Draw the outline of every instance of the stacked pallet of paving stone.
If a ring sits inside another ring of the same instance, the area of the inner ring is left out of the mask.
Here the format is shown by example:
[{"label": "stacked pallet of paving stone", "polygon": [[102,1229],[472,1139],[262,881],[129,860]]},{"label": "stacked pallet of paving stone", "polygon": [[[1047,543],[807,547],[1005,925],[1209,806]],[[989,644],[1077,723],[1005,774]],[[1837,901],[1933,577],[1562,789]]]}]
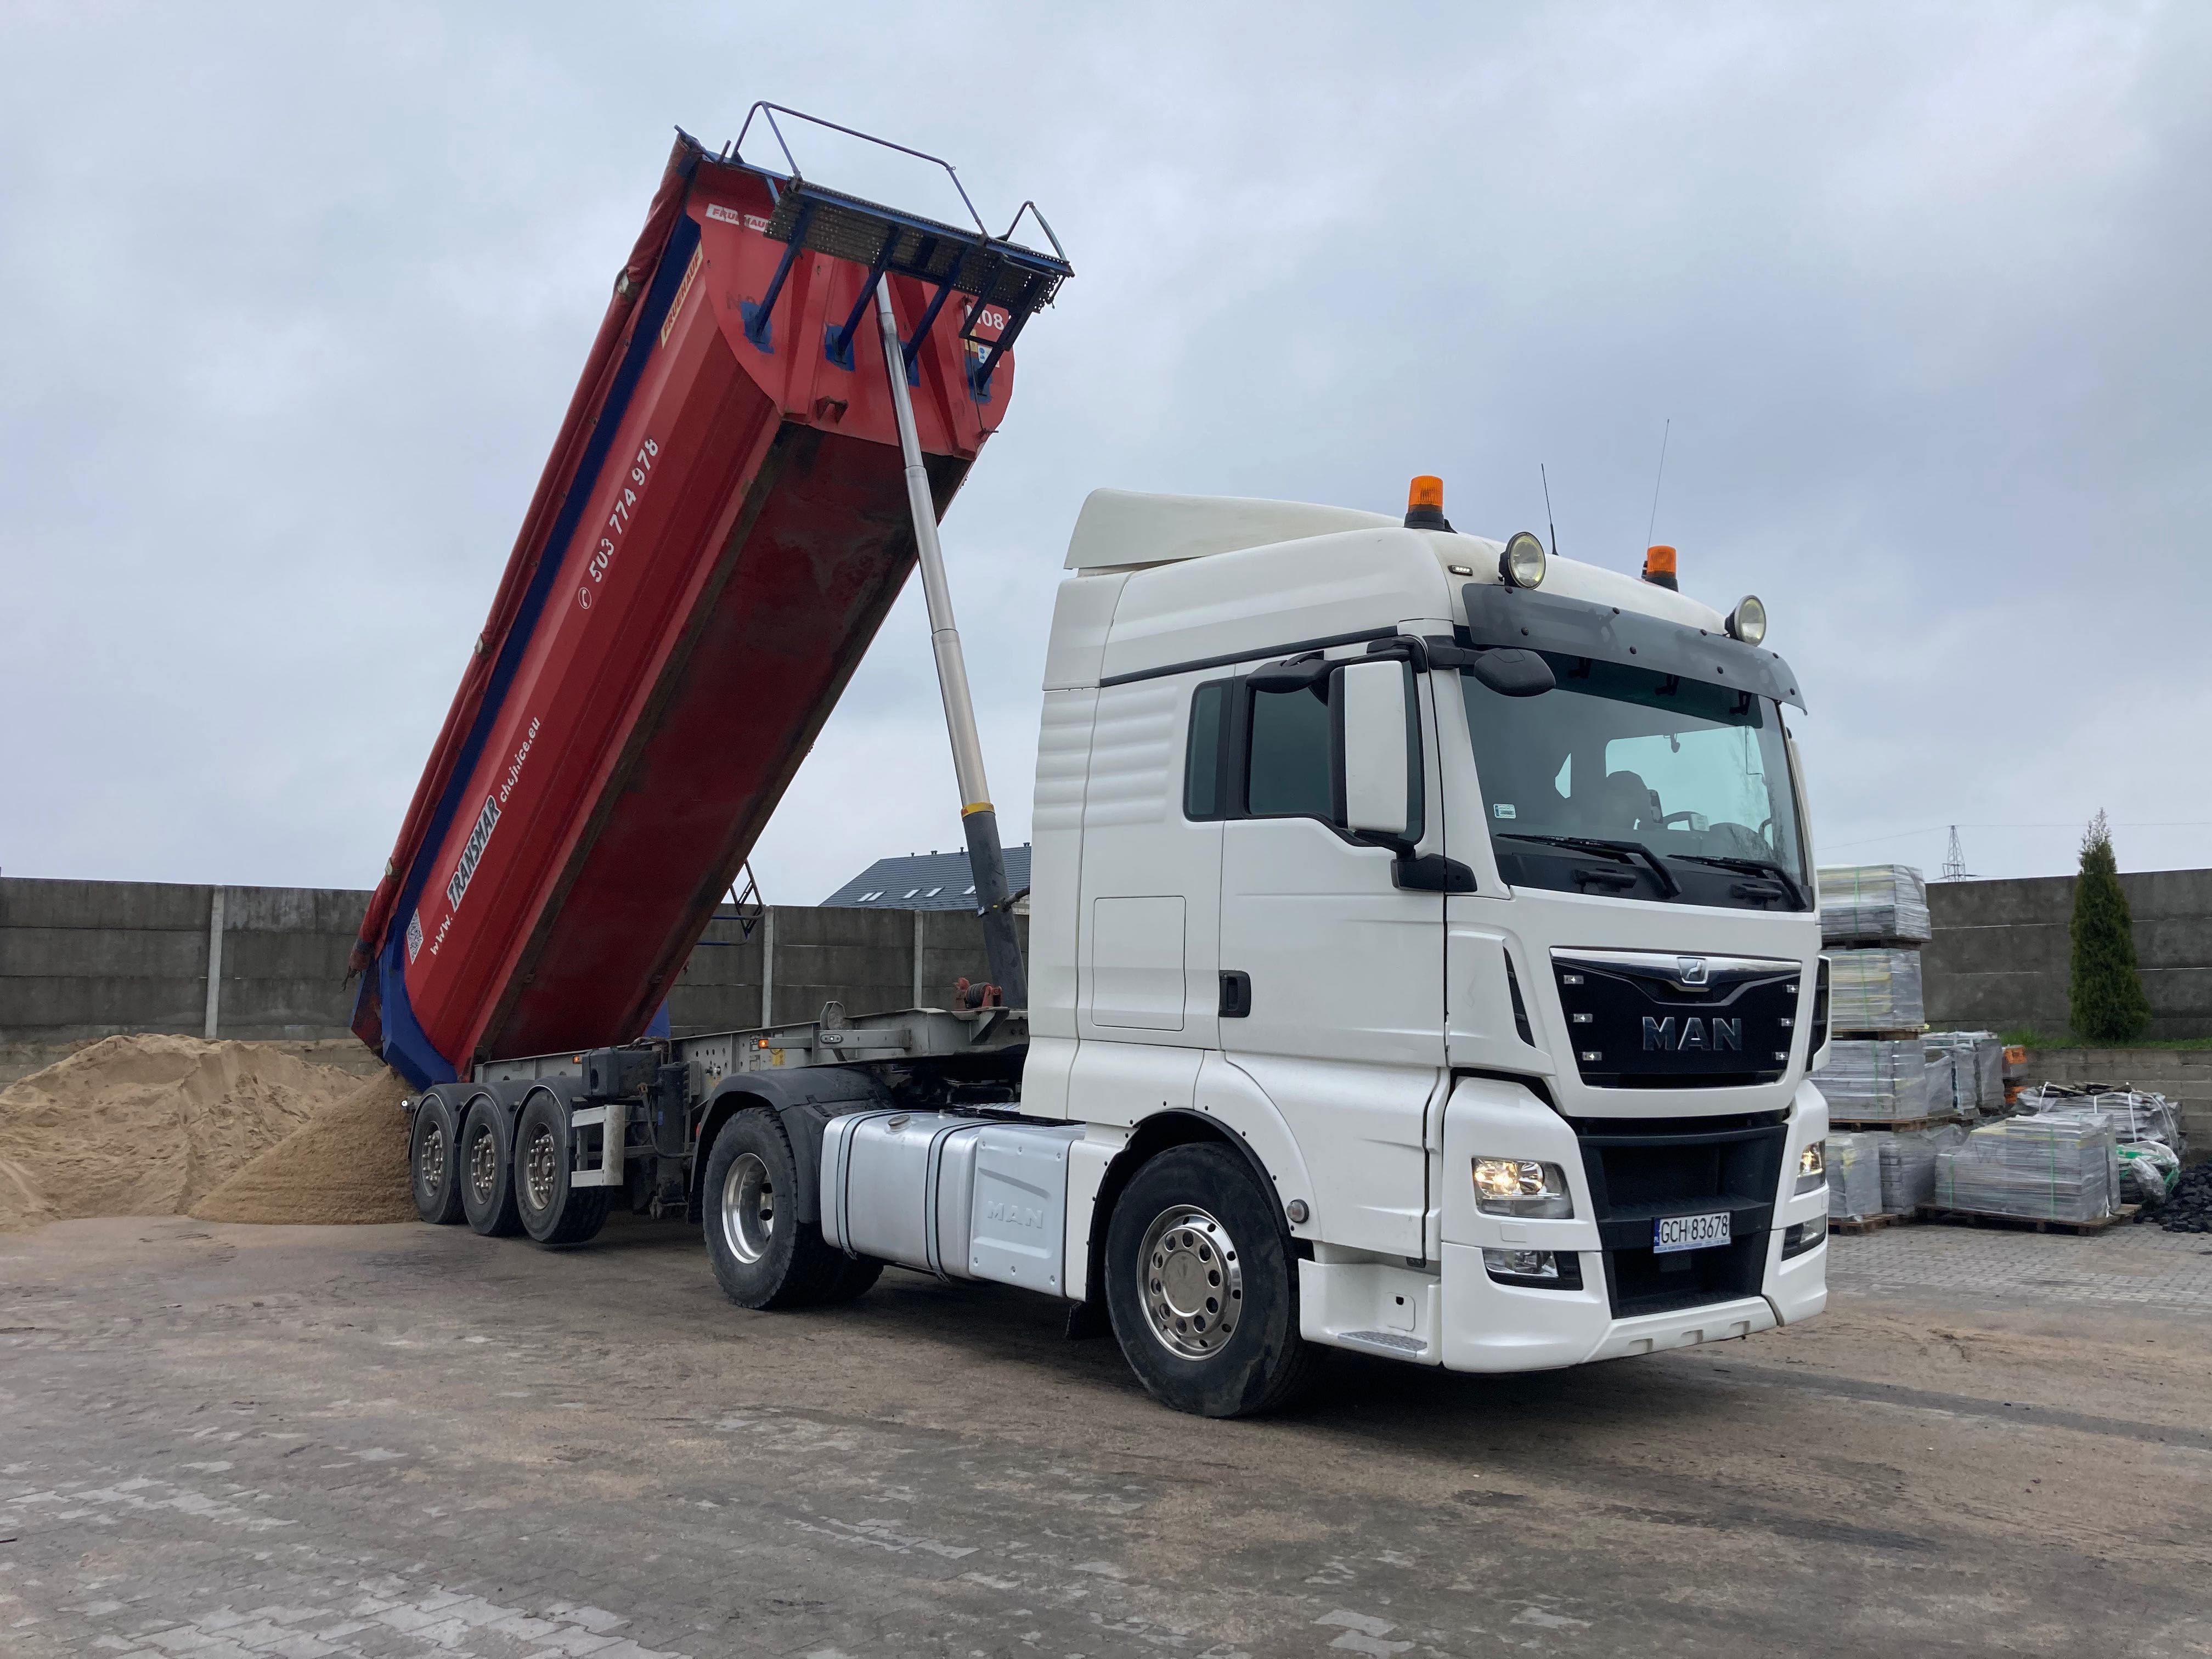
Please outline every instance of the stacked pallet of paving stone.
[{"label": "stacked pallet of paving stone", "polygon": [[2081,1224],[2103,1222],[2117,1212],[2121,1196],[2120,1160],[2111,1121],[2100,1112],[2075,1111],[2019,1117],[1971,1131],[1958,1147],[1938,1151],[1936,1160],[1934,1207],[1941,1212]]},{"label": "stacked pallet of paving stone", "polygon": [[1925,884],[1919,871],[1902,864],[1820,867],[1816,873],[1823,940],[1829,945],[1923,944],[1932,933]]},{"label": "stacked pallet of paving stone", "polygon": [[[1831,1044],[1829,1061],[1814,1079],[1828,1103],[1832,1123],[1865,1123],[1921,1122],[1932,1115],[1928,1091],[1932,1069],[1919,1039],[1838,1037]],[[1948,1097],[1942,1115],[1950,1115]]]},{"label": "stacked pallet of paving stone", "polygon": [[[1933,1055],[1940,1052],[1950,1068],[1950,1098],[1960,1119],[2002,1115],[2006,1109],[2004,1046],[1995,1033],[1984,1031],[1929,1031],[1920,1039]],[[1931,1115],[1935,1098],[1931,1090]],[[1936,1075],[1931,1058],[1931,1077]]]},{"label": "stacked pallet of paving stone", "polygon": [[1877,1142],[1882,1209],[1888,1213],[1911,1215],[1936,1203],[1936,1163],[1940,1153],[1963,1145],[1968,1131],[1958,1125],[1946,1125],[1926,1129],[1872,1133],[1863,1137]]}]

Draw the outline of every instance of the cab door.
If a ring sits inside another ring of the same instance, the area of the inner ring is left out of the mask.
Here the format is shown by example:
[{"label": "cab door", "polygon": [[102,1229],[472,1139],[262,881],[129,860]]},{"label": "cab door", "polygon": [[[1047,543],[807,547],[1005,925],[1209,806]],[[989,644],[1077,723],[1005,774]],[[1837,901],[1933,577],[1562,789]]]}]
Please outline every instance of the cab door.
[{"label": "cab door", "polygon": [[1393,874],[1400,856],[1442,842],[1425,779],[1433,719],[1425,717],[1425,679],[1404,664],[1365,661],[1360,670],[1393,670],[1401,693],[1406,814],[1396,848],[1348,827],[1346,744],[1379,742],[1373,720],[1352,720],[1342,664],[1306,686],[1273,690],[1243,674],[1226,683],[1219,951],[1223,988],[1218,1039],[1228,1059],[1251,1076],[1287,1121],[1314,1181],[1312,1236],[1330,1243],[1421,1259],[1427,1198],[1424,1120],[1443,1071],[1443,896],[1399,887]]}]

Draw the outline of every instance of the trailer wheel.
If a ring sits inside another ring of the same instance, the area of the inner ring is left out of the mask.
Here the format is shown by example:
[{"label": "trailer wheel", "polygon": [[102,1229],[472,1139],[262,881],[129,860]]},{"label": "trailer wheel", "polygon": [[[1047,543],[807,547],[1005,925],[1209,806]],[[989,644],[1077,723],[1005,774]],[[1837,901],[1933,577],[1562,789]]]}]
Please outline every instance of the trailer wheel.
[{"label": "trailer wheel", "polygon": [[495,1102],[481,1095],[469,1104],[459,1137],[458,1182],[465,1218],[475,1232],[486,1237],[509,1237],[523,1230],[514,1193],[513,1160],[507,1137],[508,1121]]},{"label": "trailer wheel", "polygon": [[453,1114],[450,1104],[434,1090],[422,1096],[413,1117],[410,1152],[411,1190],[420,1218],[431,1224],[451,1224],[463,1219],[464,1210],[459,1176],[459,1158]]},{"label": "trailer wheel", "polygon": [[1120,1197],[1109,1224],[1106,1251],[1107,1303],[1114,1329],[1126,1358],[1153,1397],[1176,1409],[1220,1419],[1255,1414],[1284,1405],[1310,1383],[1323,1356],[1299,1336],[1290,1239],[1269,1197],[1243,1158],[1218,1145],[1187,1145],[1169,1149],[1140,1169]]},{"label": "trailer wheel", "polygon": [[793,1309],[856,1297],[873,1280],[850,1271],[860,1266],[824,1243],[818,1227],[799,1220],[795,1203],[798,1184],[797,1162],[783,1125],[773,1110],[749,1109],[731,1117],[715,1137],[708,1156],[702,1191],[705,1241],[714,1275],[729,1298],[742,1307],[764,1310]]},{"label": "trailer wheel", "polygon": [[564,1246],[585,1243],[599,1232],[608,1212],[611,1189],[602,1188],[574,1188],[571,1183],[570,1130],[567,1107],[550,1093],[539,1092],[531,1095],[521,1113],[513,1146],[511,1186],[523,1229],[533,1241],[545,1246]]}]

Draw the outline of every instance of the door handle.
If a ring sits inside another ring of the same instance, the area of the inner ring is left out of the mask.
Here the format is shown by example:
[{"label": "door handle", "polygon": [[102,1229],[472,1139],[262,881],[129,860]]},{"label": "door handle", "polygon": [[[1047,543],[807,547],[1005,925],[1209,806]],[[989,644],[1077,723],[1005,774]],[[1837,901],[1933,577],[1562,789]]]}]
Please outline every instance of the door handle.
[{"label": "door handle", "polygon": [[1223,970],[1219,974],[1220,994],[1218,1012],[1221,1018],[1248,1018],[1251,1011],[1251,983],[1249,973],[1235,970]]}]

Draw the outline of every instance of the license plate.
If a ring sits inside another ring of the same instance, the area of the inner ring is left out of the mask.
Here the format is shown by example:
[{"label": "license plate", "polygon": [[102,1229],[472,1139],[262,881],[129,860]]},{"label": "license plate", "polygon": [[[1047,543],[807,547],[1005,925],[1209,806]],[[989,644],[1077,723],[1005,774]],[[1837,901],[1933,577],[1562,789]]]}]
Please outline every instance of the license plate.
[{"label": "license plate", "polygon": [[1729,1245],[1732,1241],[1730,1212],[1708,1214],[1658,1218],[1655,1220],[1654,1254],[1673,1253]]}]

